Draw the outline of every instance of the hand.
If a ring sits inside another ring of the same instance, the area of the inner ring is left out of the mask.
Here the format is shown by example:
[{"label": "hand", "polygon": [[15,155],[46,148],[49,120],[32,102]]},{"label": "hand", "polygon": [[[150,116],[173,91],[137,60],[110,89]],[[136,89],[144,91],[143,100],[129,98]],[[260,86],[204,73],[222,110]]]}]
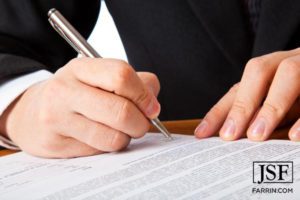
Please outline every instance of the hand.
[{"label": "hand", "polygon": [[300,141],[300,102],[299,98],[300,92],[300,48],[289,51],[277,52],[251,59],[246,66],[241,81],[230,89],[228,93],[209,111],[202,122],[195,131],[195,135],[200,138],[208,137],[220,130],[219,134],[225,140],[235,140],[243,136],[243,133],[247,133],[248,138],[255,141],[263,141],[269,138],[273,131],[280,125],[286,125],[298,120],[292,127],[289,132],[289,139],[296,141]]},{"label": "hand", "polygon": [[0,120],[1,132],[11,139],[23,150],[29,153],[37,156],[55,158],[64,158],[84,156],[96,154],[103,152],[117,151],[126,147],[129,143],[131,138],[138,138],[143,136],[148,131],[150,124],[147,118],[153,118],[157,117],[160,111],[160,106],[156,97],[159,91],[159,82],[156,76],[150,73],[137,73],[126,62],[112,59],[101,59],[82,58],[73,60],[57,71],[51,79],[37,84],[28,89],[4,114]]}]

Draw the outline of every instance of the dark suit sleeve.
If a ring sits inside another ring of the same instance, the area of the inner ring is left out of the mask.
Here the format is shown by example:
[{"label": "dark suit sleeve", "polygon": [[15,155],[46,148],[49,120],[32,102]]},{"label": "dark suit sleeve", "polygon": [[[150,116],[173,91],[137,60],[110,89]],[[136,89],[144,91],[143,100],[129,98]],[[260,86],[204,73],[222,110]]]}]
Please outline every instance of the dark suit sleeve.
[{"label": "dark suit sleeve", "polygon": [[75,51],[55,32],[49,24],[47,14],[48,10],[52,8],[56,8],[62,12],[69,21],[81,32],[84,37],[88,37],[92,30],[97,19],[100,6],[100,0],[90,2],[75,0],[63,1],[41,0],[0,0],[0,83],[4,80],[22,74],[28,73],[42,69],[54,72],[76,55]]}]

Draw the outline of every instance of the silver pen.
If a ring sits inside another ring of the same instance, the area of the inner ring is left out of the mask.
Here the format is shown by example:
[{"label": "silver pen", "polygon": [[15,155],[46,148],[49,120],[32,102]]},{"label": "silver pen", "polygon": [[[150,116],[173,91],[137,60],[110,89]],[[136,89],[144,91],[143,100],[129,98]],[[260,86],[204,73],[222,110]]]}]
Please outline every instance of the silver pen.
[{"label": "silver pen", "polygon": [[[78,53],[84,56],[94,58],[101,58],[101,57],[96,51],[81,35],[63,16],[59,11],[54,8],[53,8],[49,10],[48,15],[48,19],[53,28],[75,49]],[[155,118],[150,120],[153,125],[168,139],[172,139],[171,135],[158,118]]]}]

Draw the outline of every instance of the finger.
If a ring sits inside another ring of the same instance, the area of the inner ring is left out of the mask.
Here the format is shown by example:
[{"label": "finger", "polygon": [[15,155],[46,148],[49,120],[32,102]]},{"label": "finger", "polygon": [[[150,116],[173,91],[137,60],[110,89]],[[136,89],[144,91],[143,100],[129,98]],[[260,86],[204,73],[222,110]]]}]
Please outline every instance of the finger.
[{"label": "finger", "polygon": [[46,158],[70,158],[88,156],[94,155],[102,153],[103,152],[99,150],[92,147],[72,138],[63,136],[58,134],[45,134],[47,135],[43,135],[40,137],[36,138],[39,142],[34,145],[29,146],[22,149],[23,151],[28,152],[33,155],[36,156]]},{"label": "finger", "polygon": [[[277,127],[278,128],[282,128],[288,126],[289,126],[297,121],[297,120],[300,116],[300,98],[297,98],[297,99],[293,105],[283,119],[282,119]],[[252,124],[256,118],[261,108],[259,108],[254,115],[254,116],[250,122],[249,124]]]},{"label": "finger", "polygon": [[97,122],[90,120],[81,115],[73,113],[65,122],[64,127],[62,130],[64,136],[71,137],[95,149],[105,152],[109,152],[118,151],[124,148],[128,145],[130,141],[130,137],[126,134],[119,131],[113,129]]},{"label": "finger", "polygon": [[158,79],[156,75],[152,73],[146,72],[137,72],[137,74],[144,84],[145,85],[146,85],[155,96],[158,96],[160,89],[160,84]]},{"label": "finger", "polygon": [[289,132],[289,136],[290,140],[295,141],[300,141],[300,119],[298,119],[294,125],[292,127]]},{"label": "finger", "polygon": [[130,101],[120,96],[86,85],[80,83],[76,85],[77,90],[72,92],[72,97],[73,101],[71,107],[72,110],[83,115],[89,119],[100,123],[124,133],[132,137],[136,138],[141,137],[148,131],[150,126],[149,121],[137,107]]},{"label": "finger", "polygon": [[64,147],[59,151],[52,151],[52,158],[72,158],[90,156],[95,155],[103,153],[103,151],[99,150],[81,142],[75,139],[66,137],[62,140],[62,142],[64,145]]},{"label": "finger", "polygon": [[220,129],[222,125],[226,118],[227,114],[228,113],[235,98],[236,92],[239,84],[235,84],[219,101],[217,104],[212,107],[195,130],[195,136],[199,138],[204,138],[212,136],[215,133]]},{"label": "finger", "polygon": [[114,59],[100,59],[84,58],[80,58],[70,63],[70,69],[72,73],[77,79],[94,87],[98,87],[110,92],[114,92],[116,94],[124,97],[130,100],[136,104],[142,111],[146,116],[150,118],[154,118],[158,116],[160,109],[157,99],[153,94],[149,92],[148,88],[144,85],[132,67],[126,62]]},{"label": "finger", "polygon": [[290,109],[298,97],[300,89],[300,56],[295,56],[284,60],[279,66],[273,81],[270,88],[268,95],[261,109],[253,123],[250,127],[247,132],[248,137],[252,140],[258,141],[262,141],[267,139]]},{"label": "finger", "polygon": [[266,55],[256,58],[250,60],[247,64],[244,71],[236,97],[234,101],[231,109],[228,114],[227,118],[220,132],[221,137],[226,140],[234,140],[240,138],[247,128],[253,116],[261,104],[261,103],[266,95],[270,84],[276,72],[278,66],[282,60],[290,56],[296,55],[299,51],[299,49],[291,51],[283,52],[277,52]]},{"label": "finger", "polygon": [[285,116],[281,121],[277,127],[278,128],[279,128],[292,125],[294,123],[299,119],[300,115],[300,98],[298,97],[294,103],[293,105]]}]

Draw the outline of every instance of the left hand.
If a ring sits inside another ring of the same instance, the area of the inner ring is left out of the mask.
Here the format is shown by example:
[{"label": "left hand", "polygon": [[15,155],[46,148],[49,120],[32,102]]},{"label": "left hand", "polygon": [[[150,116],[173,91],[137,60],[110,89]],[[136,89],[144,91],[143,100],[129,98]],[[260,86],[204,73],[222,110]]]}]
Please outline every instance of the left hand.
[{"label": "left hand", "polygon": [[289,131],[288,137],[294,141],[300,141],[300,74],[300,48],[289,51],[276,52],[251,59],[246,66],[241,81],[230,89],[228,93],[223,96],[216,105],[212,107],[195,131],[195,135],[200,138],[208,137],[219,131],[220,136],[225,140],[235,140],[241,138],[245,132],[248,138],[255,141],[263,141],[269,138],[272,133],[278,126],[285,125],[295,122]]}]

